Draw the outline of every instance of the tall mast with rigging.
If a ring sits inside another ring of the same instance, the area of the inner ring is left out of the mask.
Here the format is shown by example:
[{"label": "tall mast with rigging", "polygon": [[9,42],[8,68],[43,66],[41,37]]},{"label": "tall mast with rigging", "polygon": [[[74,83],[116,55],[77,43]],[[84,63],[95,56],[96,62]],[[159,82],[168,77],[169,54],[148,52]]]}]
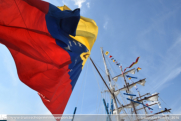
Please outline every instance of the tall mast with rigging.
[{"label": "tall mast with rigging", "polygon": [[[126,87],[126,92],[129,93],[130,91],[128,87],[128,83],[126,81],[125,76],[122,69],[122,65],[121,67],[121,71],[123,75],[124,80]],[[137,112],[133,102],[131,102],[131,104],[133,108],[135,115],[136,113],[136,119],[137,117]],[[132,97],[131,96],[131,98],[132,98]]]},{"label": "tall mast with rigging", "polygon": [[[105,90],[110,93],[111,97],[112,98],[115,109],[112,109],[113,113],[117,115],[116,117],[117,121],[121,121],[120,113],[123,108],[124,111],[124,108],[132,108],[135,115],[136,120],[134,121],[141,121],[140,117],[138,117],[138,113],[137,111],[144,109],[145,113],[145,118],[153,116],[166,112],[170,112],[171,109],[169,109],[165,108],[165,110],[154,114],[152,115],[147,115],[148,113],[146,109],[147,107],[150,111],[150,109],[154,110],[153,109],[149,107],[158,104],[159,104],[158,99],[158,94],[160,93],[153,94],[147,93],[141,96],[139,91],[137,91],[139,96],[135,98],[132,97],[137,95],[131,94],[130,93],[132,92],[129,90],[137,84],[141,84],[140,85],[144,86],[146,81],[145,82],[146,77],[145,79],[138,80],[140,81],[132,82],[131,84],[127,83],[125,76],[129,73],[134,74],[135,74],[135,69],[136,68],[128,70],[127,72],[125,68],[123,72],[122,66],[119,66],[121,70],[122,74],[120,74],[112,78],[107,67],[106,61],[105,58],[103,49],[101,47],[101,51],[105,68],[106,74],[106,75],[108,78],[109,86],[106,82],[102,76],[91,58],[90,59],[98,73],[106,86],[108,90]],[[126,99],[130,101],[130,103],[123,105],[120,102],[117,97],[120,92],[121,91],[126,91],[126,95],[131,95],[133,96],[128,96],[130,97]],[[113,79],[116,83],[118,79],[118,77],[123,77],[125,85],[122,88],[115,90],[115,85],[112,85],[112,81]],[[148,104],[145,105],[143,102],[144,100],[151,101],[157,101],[156,103]],[[144,107],[137,109],[136,110],[136,106],[137,106],[141,104]],[[117,102],[119,103],[120,107],[118,107]],[[138,60],[137,58],[136,62],[136,64]],[[132,66],[131,67],[127,67],[127,68],[131,68]],[[151,96],[146,96],[146,95],[150,95]],[[110,59],[112,57],[111,55]],[[131,78],[133,78],[132,76]],[[154,120],[156,120],[155,118]]]},{"label": "tall mast with rigging", "polygon": [[101,47],[101,51],[103,59],[106,72],[106,74],[109,80],[109,84],[111,91],[114,91],[112,92],[113,96],[112,94],[113,102],[116,112],[117,116],[117,121],[120,121],[120,118],[118,108],[116,101],[115,95],[114,94],[115,88],[112,86],[111,81],[111,80],[108,68],[107,67],[104,55],[104,52],[102,48]]}]

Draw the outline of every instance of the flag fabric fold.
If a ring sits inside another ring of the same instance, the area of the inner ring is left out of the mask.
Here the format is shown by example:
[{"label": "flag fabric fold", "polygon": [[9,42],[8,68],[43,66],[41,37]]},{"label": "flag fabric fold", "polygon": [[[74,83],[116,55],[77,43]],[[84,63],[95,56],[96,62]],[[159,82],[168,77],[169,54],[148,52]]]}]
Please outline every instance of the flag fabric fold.
[{"label": "flag fabric fold", "polygon": [[[90,54],[91,49],[97,37],[98,28],[95,22],[91,19],[80,16],[80,9],[71,10],[66,6],[61,7],[57,7],[47,2],[39,0],[0,0],[0,43],[4,44],[8,48],[12,55],[14,59],[16,65],[19,78],[22,82],[31,88],[37,91],[46,107],[49,109],[52,114],[62,114],[68,101],[73,89],[85,63],[87,58]],[[87,30],[88,27],[91,30]]]}]

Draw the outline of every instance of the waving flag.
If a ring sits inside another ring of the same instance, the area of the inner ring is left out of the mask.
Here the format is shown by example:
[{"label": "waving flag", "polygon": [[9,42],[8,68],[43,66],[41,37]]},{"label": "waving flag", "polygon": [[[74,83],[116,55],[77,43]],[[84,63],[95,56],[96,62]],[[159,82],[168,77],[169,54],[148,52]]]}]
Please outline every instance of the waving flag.
[{"label": "waving flag", "polygon": [[141,69],[139,66],[137,69],[137,71],[138,73]]},{"label": "waving flag", "polygon": [[107,51],[106,50],[105,55],[108,55],[110,53]]},{"label": "waving flag", "polygon": [[18,75],[21,81],[32,89],[37,91],[46,107],[49,109],[52,114],[62,114],[68,101],[73,89],[85,63],[87,59],[90,54],[91,49],[97,37],[98,28],[95,22],[91,19],[80,16],[80,9],[70,10],[67,6],[59,7],[59,8],[49,3],[39,0],[0,0],[0,43],[4,44],[8,48],[12,55],[16,64]]},{"label": "waving flag", "polygon": [[136,61],[132,63],[129,67],[130,68],[131,68],[136,64],[137,64],[140,57],[137,57]]},{"label": "waving flag", "polygon": [[131,68],[136,64],[137,64],[140,57],[137,57],[136,61],[131,64],[130,66],[125,68],[124,71],[125,72],[127,68]]}]

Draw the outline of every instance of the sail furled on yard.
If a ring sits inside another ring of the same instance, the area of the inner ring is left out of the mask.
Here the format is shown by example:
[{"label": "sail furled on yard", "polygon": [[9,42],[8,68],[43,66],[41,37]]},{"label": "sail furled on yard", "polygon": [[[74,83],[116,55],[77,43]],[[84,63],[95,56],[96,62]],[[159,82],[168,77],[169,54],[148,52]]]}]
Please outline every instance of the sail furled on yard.
[{"label": "sail furled on yard", "polygon": [[85,63],[87,59],[90,54],[91,49],[97,37],[98,28],[94,20],[80,16],[80,9],[71,10],[66,6],[61,7],[57,7],[47,2],[39,0],[0,0],[0,43],[4,44],[8,48],[12,55],[16,64],[18,75],[20,80],[25,84],[31,88],[37,91],[46,107],[49,109],[52,114],[62,114],[68,101],[73,89]]},{"label": "sail furled on yard", "polygon": [[158,101],[158,96],[159,98],[158,93],[155,94],[152,94],[152,97],[151,97],[147,99],[144,100],[151,101]]},{"label": "sail furled on yard", "polygon": [[117,93],[121,91],[126,91],[128,87],[129,89],[133,88],[136,84],[139,84],[143,86],[145,86],[146,81],[144,80],[146,79],[141,79],[143,80],[140,80],[134,83],[128,85],[127,87],[125,86],[122,88],[115,91]]},{"label": "sail furled on yard", "polygon": [[[128,73],[135,74],[135,69],[131,69],[131,70],[124,72],[124,75],[127,75]],[[117,76],[112,78],[115,82],[116,81],[118,80],[118,77],[123,77],[123,74],[121,74]]]},{"label": "sail furled on yard", "polygon": [[[127,108],[125,109],[133,108],[131,104],[132,103],[125,105],[123,105],[117,109],[119,110],[117,111],[121,112],[123,110],[121,109]],[[136,107],[140,105],[139,103],[134,103],[135,108]],[[116,114],[116,110],[113,110],[113,114]]]}]

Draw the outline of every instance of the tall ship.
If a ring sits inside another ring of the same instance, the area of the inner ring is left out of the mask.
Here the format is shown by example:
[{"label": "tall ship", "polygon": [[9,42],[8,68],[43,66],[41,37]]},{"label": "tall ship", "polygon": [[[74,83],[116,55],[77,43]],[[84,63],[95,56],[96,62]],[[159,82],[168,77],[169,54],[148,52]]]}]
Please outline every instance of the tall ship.
[{"label": "tall ship", "polygon": [[[152,93],[146,92],[142,92],[138,89],[138,85],[139,85],[144,88],[144,87],[146,83],[146,78],[139,79],[136,75],[138,73],[143,70],[139,67],[136,67],[140,57],[137,57],[135,61],[129,66],[125,68],[117,61],[115,57],[114,57],[107,51],[105,52],[101,47],[101,51],[105,69],[106,77],[103,77],[100,72],[98,67],[97,66],[91,58],[90,59],[97,72],[104,84],[106,88],[106,89],[101,91],[102,95],[109,95],[106,97],[107,96],[102,96],[103,100],[102,104],[104,105],[104,108],[107,115],[107,121],[139,121],[145,120],[146,121],[155,121],[164,120],[169,121],[172,119],[178,119],[179,121],[179,117],[170,117],[171,112],[171,108],[166,107],[162,107],[161,102],[165,102],[160,98],[159,97],[159,93],[156,92],[151,94]],[[116,76],[112,76],[111,71],[111,67],[108,67],[108,61],[112,61],[120,70],[119,74]],[[119,85],[118,82],[122,82],[122,85]]]}]

